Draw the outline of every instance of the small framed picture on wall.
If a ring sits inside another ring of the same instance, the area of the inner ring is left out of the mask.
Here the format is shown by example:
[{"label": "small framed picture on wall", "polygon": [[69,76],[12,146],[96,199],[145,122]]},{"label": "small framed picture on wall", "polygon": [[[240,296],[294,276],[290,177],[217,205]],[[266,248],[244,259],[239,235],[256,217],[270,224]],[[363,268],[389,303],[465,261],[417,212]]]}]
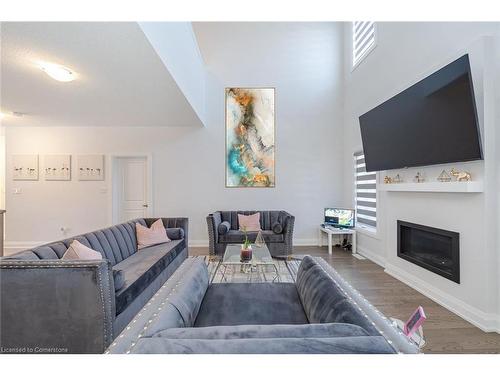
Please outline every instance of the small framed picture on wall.
[{"label": "small framed picture on wall", "polygon": [[83,181],[100,181],[104,180],[104,155],[77,155],[77,168],[78,180]]},{"label": "small framed picture on wall", "polygon": [[45,180],[50,181],[67,181],[71,180],[71,155],[45,155],[43,168]]},{"label": "small framed picture on wall", "polygon": [[13,175],[13,180],[31,180],[35,181],[39,179],[39,155],[12,155]]}]

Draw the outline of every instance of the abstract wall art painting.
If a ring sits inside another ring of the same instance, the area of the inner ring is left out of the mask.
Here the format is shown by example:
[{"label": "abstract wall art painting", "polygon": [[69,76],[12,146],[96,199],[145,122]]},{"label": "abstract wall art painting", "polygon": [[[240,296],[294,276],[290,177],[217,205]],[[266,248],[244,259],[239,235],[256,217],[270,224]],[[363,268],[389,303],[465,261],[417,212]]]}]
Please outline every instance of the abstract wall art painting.
[{"label": "abstract wall art painting", "polygon": [[225,94],[226,114],[226,187],[275,187],[275,88],[226,88]]},{"label": "abstract wall art painting", "polygon": [[43,170],[45,173],[45,180],[50,181],[67,181],[71,180],[71,155],[44,155],[44,165]]},{"label": "abstract wall art painting", "polygon": [[104,155],[80,155],[77,157],[78,179],[81,181],[100,181],[104,180]]},{"label": "abstract wall art painting", "polygon": [[13,173],[13,180],[31,180],[36,181],[39,177],[39,159],[38,155],[12,155]]}]

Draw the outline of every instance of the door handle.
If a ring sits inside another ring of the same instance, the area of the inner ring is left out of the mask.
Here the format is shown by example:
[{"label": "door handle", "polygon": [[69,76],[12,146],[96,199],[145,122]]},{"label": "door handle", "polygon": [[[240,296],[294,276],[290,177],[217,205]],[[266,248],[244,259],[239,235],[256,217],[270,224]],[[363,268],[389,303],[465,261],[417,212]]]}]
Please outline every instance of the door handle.
[{"label": "door handle", "polygon": [[143,204],[142,206],[145,208],[149,207],[148,206],[148,204]]}]

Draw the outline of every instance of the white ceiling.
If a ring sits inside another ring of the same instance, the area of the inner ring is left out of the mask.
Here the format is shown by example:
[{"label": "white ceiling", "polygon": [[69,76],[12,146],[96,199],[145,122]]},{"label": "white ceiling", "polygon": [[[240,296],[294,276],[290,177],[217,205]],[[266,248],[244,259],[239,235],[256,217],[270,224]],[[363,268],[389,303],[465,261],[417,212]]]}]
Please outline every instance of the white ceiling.
[{"label": "white ceiling", "polygon": [[[137,23],[88,22],[66,23],[35,23],[31,22],[5,23],[1,23],[1,112],[21,112],[26,114],[21,118],[6,116],[2,122],[7,125],[16,124],[42,126],[201,126],[201,122],[170,74],[148,41]],[[35,65],[39,59],[67,66],[78,74],[77,80],[67,83],[57,82],[46,75]]]},{"label": "white ceiling", "polygon": [[[342,101],[343,65],[344,58],[343,49],[344,24],[336,22],[194,22],[193,27],[204,62],[212,81],[226,87],[276,87],[277,116],[286,121],[301,118],[306,122],[313,121],[313,116],[321,116]],[[329,97],[332,103],[330,108],[318,108],[325,102],[323,97]],[[301,99],[298,106],[296,101],[299,95]],[[207,107],[210,107],[210,98],[208,97]],[[287,107],[286,111],[278,109]]]},{"label": "white ceiling", "polygon": [[[204,62],[211,72],[223,71],[228,76],[237,76],[245,78],[251,75],[262,76],[262,71],[268,71],[281,76],[285,76],[297,68],[309,72],[314,71],[320,81],[324,79],[323,75],[332,71],[332,60],[338,60],[338,52],[332,49],[332,45],[342,32],[343,24],[338,22],[194,22],[193,27]],[[293,79],[298,79],[301,77],[287,77]]]}]

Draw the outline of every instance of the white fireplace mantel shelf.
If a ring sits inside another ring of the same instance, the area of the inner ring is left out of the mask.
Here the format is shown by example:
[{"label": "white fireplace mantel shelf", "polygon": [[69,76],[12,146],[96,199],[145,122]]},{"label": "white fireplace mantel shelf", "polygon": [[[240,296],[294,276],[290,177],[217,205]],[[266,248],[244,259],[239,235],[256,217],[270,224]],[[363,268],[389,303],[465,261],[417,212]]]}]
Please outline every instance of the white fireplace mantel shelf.
[{"label": "white fireplace mantel shelf", "polygon": [[484,192],[483,181],[478,181],[458,182],[433,182],[411,183],[378,184],[378,191],[397,192],[431,192],[454,193],[479,193]]}]

